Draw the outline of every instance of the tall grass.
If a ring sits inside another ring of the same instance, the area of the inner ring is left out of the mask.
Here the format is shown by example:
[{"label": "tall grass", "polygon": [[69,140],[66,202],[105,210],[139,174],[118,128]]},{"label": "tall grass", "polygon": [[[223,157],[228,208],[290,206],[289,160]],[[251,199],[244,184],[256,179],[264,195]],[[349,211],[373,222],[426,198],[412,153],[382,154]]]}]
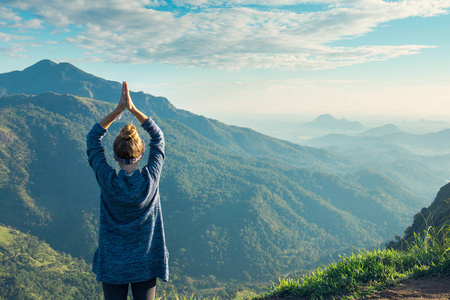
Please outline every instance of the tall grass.
[{"label": "tall grass", "polygon": [[422,235],[415,235],[415,240],[407,245],[406,250],[397,250],[389,249],[370,251],[360,251],[349,256],[340,256],[340,260],[317,270],[311,274],[298,279],[287,278],[279,279],[279,284],[273,284],[266,293],[256,299],[265,299],[275,297],[297,297],[304,296],[311,299],[326,299],[336,297],[351,299],[357,299],[405,279],[450,274],[450,229],[447,225],[436,231],[433,227],[429,227]]},{"label": "tall grass", "polygon": [[184,295],[177,294],[179,293],[167,294],[167,296],[164,292],[164,294],[162,297],[156,298],[159,300],[171,299],[176,300],[220,300],[220,298],[216,297],[208,298],[210,297],[204,298],[199,298],[192,294],[190,295],[182,294]]},{"label": "tall grass", "polygon": [[220,298],[215,296],[211,297],[198,297],[193,294],[194,293],[181,292],[181,293],[175,290],[166,291],[164,290],[159,296],[157,295],[156,299],[159,300],[169,300],[167,299],[174,300],[220,300]]}]

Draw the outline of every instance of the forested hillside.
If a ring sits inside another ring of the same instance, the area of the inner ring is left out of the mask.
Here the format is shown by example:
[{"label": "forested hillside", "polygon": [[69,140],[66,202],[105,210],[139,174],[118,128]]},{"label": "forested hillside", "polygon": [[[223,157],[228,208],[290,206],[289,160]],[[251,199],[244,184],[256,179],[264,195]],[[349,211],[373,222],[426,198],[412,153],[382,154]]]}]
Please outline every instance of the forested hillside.
[{"label": "forested hillside", "polygon": [[[170,259],[172,279],[180,280],[181,276],[213,275],[223,281],[231,278],[262,279],[278,273],[309,268],[331,253],[345,251],[353,247],[373,247],[400,231],[408,224],[412,214],[423,206],[424,201],[383,175],[327,151],[304,147],[267,137],[252,130],[231,126],[175,108],[164,98],[134,92],[132,96],[145,113],[154,117],[165,133],[167,157],[161,180],[161,195]],[[94,176],[87,163],[85,152],[85,137],[91,126],[112,110],[115,104],[83,97],[48,92],[38,95],[16,95],[0,97],[0,210],[0,222],[33,234],[49,243],[54,248],[90,260],[96,247],[98,219],[99,191]],[[121,84],[93,79],[80,70],[74,73],[73,66],[44,61],[22,72],[36,71],[39,67],[46,66],[46,77],[55,66],[61,75],[49,79],[71,91],[66,84],[72,82],[89,89],[91,96],[102,95],[95,85],[104,83],[110,89]],[[116,133],[126,122],[135,121],[126,112],[123,117],[112,125],[103,141],[109,162],[113,165],[111,145]],[[21,73],[13,73],[14,77],[4,74],[0,78],[0,85],[6,93],[21,91],[11,87],[11,77],[18,81],[36,77],[20,77]]]},{"label": "forested hillside", "polygon": [[83,261],[72,257],[66,254],[62,254],[55,251],[47,244],[34,237],[0,225],[0,299],[4,300],[17,299],[25,300],[50,299],[102,299],[101,294],[101,287],[92,275],[90,266]]},{"label": "forested hillside", "polygon": [[427,232],[431,235],[441,238],[448,235],[450,223],[450,184],[448,183],[441,188],[437,194],[434,200],[429,207],[424,208],[414,215],[414,220],[411,225],[406,228],[403,235],[398,235],[396,241],[393,241],[388,244],[390,247],[403,249],[407,247],[409,243],[413,242],[418,235],[423,237],[425,232]]},{"label": "forested hillside", "polygon": [[[370,172],[366,170],[362,174],[332,175],[312,170],[293,167],[276,160],[251,158],[236,154],[199,134],[176,120],[155,118],[165,132],[167,143],[167,159],[161,183],[162,200],[173,273],[193,276],[209,274],[222,278],[249,276],[254,277],[296,269],[308,268],[319,256],[336,251],[341,251],[351,246],[364,247],[379,244],[391,234],[392,230],[400,230],[421,201],[394,184],[393,191],[372,185],[373,181],[361,181],[361,176]],[[87,164],[85,154],[85,135],[93,124],[115,106],[109,103],[67,95],[49,93],[38,96],[8,96],[0,98],[2,131],[1,171],[4,175],[1,187],[2,198],[0,213],[1,222],[32,233],[46,240],[55,248],[89,260],[96,246],[99,192],[93,175]],[[111,127],[110,132],[104,139],[109,160],[113,163],[111,147],[115,133],[131,116],[126,115]],[[379,174],[371,174],[374,180],[388,180]]]},{"label": "forested hillside", "polygon": [[419,134],[405,133],[392,124],[372,129],[362,133],[353,135],[343,134],[332,134],[308,140],[305,144],[314,147],[321,147],[325,149],[331,149],[336,153],[350,157],[355,161],[377,170],[381,172],[412,192],[428,199],[432,199],[437,189],[443,185],[450,176],[450,146],[449,142],[450,130],[446,129],[435,133]]},{"label": "forested hillside", "polygon": [[[190,128],[204,137],[238,154],[254,157],[268,157],[298,166],[317,168],[325,170],[342,171],[353,170],[358,167],[351,160],[320,149],[300,146],[296,144],[275,139],[261,134],[251,129],[227,125],[216,120],[176,108],[165,97],[157,97],[141,92],[130,92],[132,98],[138,107],[145,107],[146,112],[150,115],[166,119],[176,120]],[[37,95],[48,92],[63,94],[68,94],[116,103],[121,91],[121,83],[106,80],[84,72],[69,63],[63,63],[57,64],[49,60],[43,60],[21,71],[16,71],[0,74],[0,89],[3,95],[22,94]]]}]

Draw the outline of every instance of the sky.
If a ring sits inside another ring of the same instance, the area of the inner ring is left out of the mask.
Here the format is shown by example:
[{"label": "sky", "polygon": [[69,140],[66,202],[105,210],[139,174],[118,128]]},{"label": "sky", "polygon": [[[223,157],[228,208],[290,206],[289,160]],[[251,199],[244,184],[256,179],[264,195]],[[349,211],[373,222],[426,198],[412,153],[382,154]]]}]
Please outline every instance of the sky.
[{"label": "sky", "polygon": [[120,1],[116,0],[0,0],[0,73],[23,69],[42,59],[71,63],[87,72],[109,80],[127,81],[131,89],[166,97],[177,107],[239,125],[247,117],[308,118],[329,112],[336,117],[359,118],[376,116],[444,120],[450,118],[450,0],[406,0],[392,1],[370,0],[138,0]]}]

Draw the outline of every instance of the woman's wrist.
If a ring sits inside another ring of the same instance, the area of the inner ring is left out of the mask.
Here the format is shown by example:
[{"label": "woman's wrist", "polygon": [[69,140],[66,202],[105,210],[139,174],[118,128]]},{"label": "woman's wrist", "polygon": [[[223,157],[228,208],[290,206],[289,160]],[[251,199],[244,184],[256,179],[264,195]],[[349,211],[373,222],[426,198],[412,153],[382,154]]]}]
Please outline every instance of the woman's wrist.
[{"label": "woman's wrist", "polygon": [[126,109],[124,108],[120,108],[119,106],[117,107],[113,110],[113,113],[116,113],[118,115],[124,111]]},{"label": "woman's wrist", "polygon": [[136,108],[134,106],[130,111],[141,124],[147,119],[148,119],[148,117]]},{"label": "woman's wrist", "polygon": [[138,111],[136,107],[135,106],[131,106],[133,107],[129,108],[129,110],[133,115]]}]

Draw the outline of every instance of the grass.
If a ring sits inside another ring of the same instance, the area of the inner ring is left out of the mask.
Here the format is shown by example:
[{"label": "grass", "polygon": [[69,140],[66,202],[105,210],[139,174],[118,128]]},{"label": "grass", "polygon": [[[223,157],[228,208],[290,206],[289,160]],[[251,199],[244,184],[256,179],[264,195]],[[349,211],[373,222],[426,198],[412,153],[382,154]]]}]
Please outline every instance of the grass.
[{"label": "grass", "polygon": [[[163,293],[162,297],[157,297],[158,300],[170,299],[179,300],[221,300],[225,298],[223,298],[215,296],[213,297],[198,297],[193,294],[185,294],[187,293],[182,294],[175,292],[170,292],[168,293]],[[241,291],[243,292],[239,292],[231,299],[234,300],[245,300],[250,299],[256,296],[257,295],[250,291]],[[226,298],[229,299],[231,298]]]},{"label": "grass", "polygon": [[328,299],[332,298],[349,299],[359,299],[400,281],[412,278],[422,278],[431,276],[448,275],[450,271],[450,226],[444,226],[437,231],[432,227],[420,235],[415,235],[415,240],[407,245],[406,250],[397,250],[389,249],[370,251],[360,251],[349,256],[341,256],[339,261],[319,269],[308,275],[298,279],[288,278],[279,279],[279,283],[271,286],[269,291],[255,299],[268,299],[276,297],[304,297],[310,299]]},{"label": "grass", "polygon": [[193,294],[184,293],[180,293],[175,291],[168,291],[170,292],[163,291],[162,295],[158,297],[158,294],[156,298],[158,300],[168,299],[179,300],[220,300],[220,298],[218,297],[211,297],[203,298],[205,297],[199,298],[197,297]]},{"label": "grass", "polygon": [[9,245],[15,240],[14,237],[14,231],[6,227],[0,226],[0,244]]}]

